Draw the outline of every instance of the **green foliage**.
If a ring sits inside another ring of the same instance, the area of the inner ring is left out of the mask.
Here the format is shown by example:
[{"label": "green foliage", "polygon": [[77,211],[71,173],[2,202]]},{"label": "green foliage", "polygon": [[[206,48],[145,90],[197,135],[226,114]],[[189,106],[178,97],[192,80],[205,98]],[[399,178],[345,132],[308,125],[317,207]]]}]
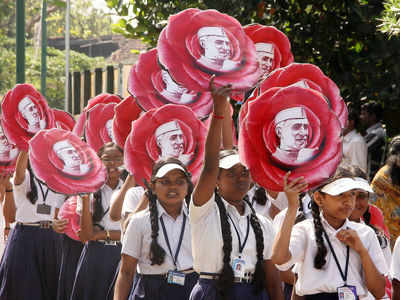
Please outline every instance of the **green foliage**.
[{"label": "green foliage", "polygon": [[390,36],[399,35],[400,33],[400,0],[386,0],[384,4],[385,9],[382,15],[380,29],[381,31],[390,35]]},{"label": "green foliage", "polygon": [[189,7],[212,8],[233,16],[243,24],[258,23],[265,25],[273,25],[285,33],[290,39],[296,63],[311,63],[320,67],[323,72],[334,80],[340,88],[344,99],[359,106],[361,97],[378,100],[384,105],[386,112],[400,109],[400,90],[399,86],[400,78],[400,66],[397,61],[400,56],[400,40],[394,37],[389,40],[377,27],[380,23],[379,19],[384,8],[381,0],[348,0],[344,1],[330,0],[297,1],[291,0],[230,0],[170,1],[148,0],[144,1],[126,0],[107,0],[108,6],[120,15],[129,15],[126,22],[122,21],[114,25],[113,30],[134,38],[140,38],[151,46],[156,46],[158,35],[170,15]]},{"label": "green foliage", "polygon": [[[47,54],[46,99],[51,107],[63,109],[65,78],[65,56],[64,51],[58,50],[54,48],[48,47]],[[4,39],[0,41],[0,48],[5,50],[0,51],[0,95],[3,95],[15,85],[15,41],[10,39]],[[26,82],[34,85],[36,89],[40,90],[40,76],[41,64],[40,49],[33,48],[28,40],[26,51]],[[76,71],[93,70],[99,67],[105,67],[105,60],[101,57],[91,58],[81,53],[70,51],[70,64],[71,72]]]}]

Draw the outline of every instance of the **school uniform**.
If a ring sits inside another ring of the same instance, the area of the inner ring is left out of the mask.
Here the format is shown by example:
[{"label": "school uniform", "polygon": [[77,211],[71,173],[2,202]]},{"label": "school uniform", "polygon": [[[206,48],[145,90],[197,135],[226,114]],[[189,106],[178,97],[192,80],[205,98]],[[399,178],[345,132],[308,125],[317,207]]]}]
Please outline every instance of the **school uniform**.
[{"label": "school uniform", "polygon": [[[215,200],[215,193],[208,202],[201,206],[196,206],[191,200],[189,209],[190,215],[190,221],[192,233],[193,257],[195,271],[200,274],[199,280],[192,292],[190,299],[196,300],[205,299],[218,299],[215,279],[220,272],[223,266],[223,243],[219,210]],[[245,299],[250,300],[257,299],[269,299],[265,290],[256,296],[253,292],[253,286],[250,279],[255,270],[255,266],[257,262],[256,249],[256,242],[255,235],[250,223],[251,208],[245,203],[244,215],[240,215],[236,208],[221,198],[226,208],[230,226],[232,238],[231,264],[238,258],[242,259],[245,263],[240,267],[240,272],[245,275],[241,277],[236,276],[232,289],[230,299]],[[264,248],[263,256],[265,260],[270,260],[272,253],[272,245],[274,238],[274,232],[271,222],[263,216],[257,215],[263,232]],[[243,248],[241,252],[239,248],[239,235]]]},{"label": "school uniform", "polygon": [[[314,266],[314,260],[317,249],[313,220],[306,220],[295,225],[292,230],[289,248],[292,258],[284,264],[277,266],[282,271],[288,270],[292,265],[296,263],[296,271],[298,275],[298,279],[296,283],[296,293],[302,296],[306,295],[306,299],[338,299],[337,289],[345,284],[332,251],[329,246],[327,239],[323,234],[324,242],[328,251],[326,258],[326,263],[322,269],[316,269]],[[347,278],[346,285],[355,286],[357,295],[361,299],[368,299],[368,291],[363,278],[361,260],[358,254],[352,249],[347,247],[336,238],[336,234],[343,229],[352,229],[356,231],[361,241],[368,251],[373,262],[380,273],[386,275],[387,271],[386,262],[375,233],[371,228],[366,225],[346,220],[342,227],[337,230],[330,226],[321,213],[320,216],[322,224],[343,273],[345,269],[347,254],[347,250],[349,254]]]},{"label": "school uniform", "polygon": [[[151,233],[151,227],[150,210],[147,209],[132,216],[123,240],[122,254],[128,255],[138,260],[137,263],[137,274],[138,280],[136,285],[129,297],[130,300],[147,299],[167,300],[172,299],[188,299],[191,291],[197,280],[197,275],[193,269],[193,265],[190,226],[186,207],[183,205],[180,215],[175,219],[169,215],[157,200],[159,231],[157,240],[160,246],[164,249],[166,253],[164,262],[160,265],[151,265],[150,255]],[[170,272],[176,270],[184,275],[184,285],[179,285]]]},{"label": "school uniform", "polygon": [[[118,241],[99,241],[87,241],[81,253],[76,271],[75,278],[71,295],[71,300],[81,300],[106,299],[109,288],[113,281],[114,275],[120,259],[121,243]],[[92,225],[98,226],[103,230],[120,230],[120,223],[112,221],[109,215],[110,203],[112,193],[117,191],[122,184],[121,180],[115,190],[106,185],[101,188],[101,197],[104,214],[100,222]],[[78,199],[77,211],[81,210],[82,199]]]},{"label": "school uniform", "polygon": [[38,200],[33,205],[25,194],[31,190],[30,181],[30,173],[26,171],[24,181],[19,185],[14,187],[13,194],[16,206],[16,224],[14,229],[10,233],[0,266],[0,300],[20,300],[31,299],[52,300],[56,299],[57,293],[58,278],[61,254],[60,253],[60,236],[51,229],[51,221],[54,217],[55,209],[60,207],[65,199],[65,195],[54,193],[35,179],[34,182],[37,189]]},{"label": "school uniform", "polygon": [[144,188],[140,186],[136,186],[138,187],[133,187],[131,188],[126,192],[123,204],[122,209],[121,215],[123,220],[129,213],[130,213],[134,212],[141,200],[145,192]]}]

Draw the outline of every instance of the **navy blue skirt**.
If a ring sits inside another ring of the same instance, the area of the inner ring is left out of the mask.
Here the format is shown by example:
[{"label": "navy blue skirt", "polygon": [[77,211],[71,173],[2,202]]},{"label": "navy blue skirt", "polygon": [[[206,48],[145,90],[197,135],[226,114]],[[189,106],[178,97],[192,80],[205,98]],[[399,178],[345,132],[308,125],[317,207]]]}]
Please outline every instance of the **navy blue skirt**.
[{"label": "navy blue skirt", "polygon": [[[190,300],[219,300],[220,298],[217,288],[217,280],[206,279],[200,278],[197,283],[194,287],[190,296]],[[254,293],[254,286],[250,283],[233,283],[232,289],[229,295],[229,300],[269,300],[268,294],[265,289],[261,292],[257,294]]]},{"label": "navy blue skirt", "polygon": [[58,278],[60,267],[61,256],[60,249],[60,236],[51,229],[46,229],[30,226],[25,226],[17,224],[10,233],[0,266],[0,300],[26,300],[30,299],[51,300],[56,299],[57,295]]},{"label": "navy blue skirt", "polygon": [[101,300],[106,299],[109,288],[113,280],[115,272],[121,257],[121,245],[119,242],[117,246],[110,245],[106,245],[100,242],[93,241],[89,241],[84,247],[79,260],[70,300]]},{"label": "navy blue skirt", "polygon": [[317,300],[321,299],[326,300],[337,300],[338,298],[338,294],[336,293],[318,293],[320,294],[308,295],[304,296],[306,300]]},{"label": "navy blue skirt", "polygon": [[287,284],[289,283],[284,283],[284,296],[285,300],[291,300],[293,289],[293,285]]},{"label": "navy blue skirt", "polygon": [[69,300],[73,286],[74,281],[77,267],[80,256],[84,245],[82,242],[71,239],[67,235],[63,234],[61,238],[62,240],[62,252],[60,272],[59,276],[57,296],[57,300]]},{"label": "navy blue skirt", "polygon": [[128,299],[131,300],[141,300],[145,299],[150,300],[163,300],[180,299],[184,300],[189,298],[191,292],[198,279],[198,274],[194,272],[185,275],[185,285],[181,286],[174,284],[169,284],[167,281],[165,276],[159,275],[145,275],[137,274],[137,282]]}]

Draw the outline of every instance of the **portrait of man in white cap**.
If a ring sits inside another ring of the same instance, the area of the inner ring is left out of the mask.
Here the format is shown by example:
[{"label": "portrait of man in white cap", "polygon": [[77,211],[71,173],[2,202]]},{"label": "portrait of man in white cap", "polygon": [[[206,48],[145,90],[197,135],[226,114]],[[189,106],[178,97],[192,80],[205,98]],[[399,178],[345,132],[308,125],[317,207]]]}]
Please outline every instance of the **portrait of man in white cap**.
[{"label": "portrait of man in white cap", "polygon": [[161,70],[162,81],[163,81],[165,85],[163,90],[159,93],[169,102],[171,102],[177,104],[185,104],[190,103],[195,100],[197,94],[189,91],[189,90],[175,82],[171,76],[170,76],[169,72],[165,70]]},{"label": "portrait of man in white cap", "polygon": [[166,159],[172,157],[179,159],[183,164],[188,164],[190,160],[190,154],[184,154],[185,149],[184,138],[183,132],[179,125],[177,121],[174,120],[161,125],[156,129],[155,134],[157,145],[161,153],[159,159]]},{"label": "portrait of man in white cap", "polygon": [[7,163],[15,159],[19,152],[17,148],[10,144],[8,140],[3,131],[3,129],[0,125],[0,164],[3,163]]},{"label": "portrait of man in white cap", "polygon": [[82,176],[89,172],[90,167],[89,164],[83,164],[79,153],[71,143],[67,140],[63,140],[56,142],[53,146],[53,150],[59,159],[60,158],[64,164],[63,168],[63,172],[70,175],[77,176]]},{"label": "portrait of man in white cap", "polygon": [[308,161],[318,152],[318,148],[307,148],[309,136],[309,123],[304,107],[291,107],[283,110],[276,114],[274,121],[276,134],[279,139],[279,146],[273,154],[274,157],[285,163],[300,163]]},{"label": "portrait of man in white cap", "polygon": [[264,78],[271,72],[273,67],[274,61],[274,45],[270,43],[256,43],[255,45],[257,58],[261,71],[261,77]]},{"label": "portrait of man in white cap", "polygon": [[200,58],[198,59],[198,63],[208,68],[218,70],[225,71],[229,71],[233,70],[237,68],[239,64],[231,59],[232,55],[231,42],[222,27],[203,27],[198,30],[197,35],[200,45],[204,52]]},{"label": "portrait of man in white cap", "polygon": [[45,128],[46,126],[46,121],[42,119],[41,118],[40,114],[38,109],[31,99],[28,97],[24,97],[18,104],[18,109],[21,114],[28,124],[28,129],[26,130],[30,133],[35,133],[40,130]]}]

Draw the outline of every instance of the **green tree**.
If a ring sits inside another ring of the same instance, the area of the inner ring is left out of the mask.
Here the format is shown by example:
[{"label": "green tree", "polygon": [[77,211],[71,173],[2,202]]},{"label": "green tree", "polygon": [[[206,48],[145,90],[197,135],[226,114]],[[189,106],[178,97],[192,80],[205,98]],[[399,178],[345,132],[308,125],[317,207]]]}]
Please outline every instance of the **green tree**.
[{"label": "green tree", "polygon": [[299,1],[289,0],[272,0],[268,1],[252,0],[237,0],[167,1],[149,0],[145,1],[111,0],[105,0],[110,8],[125,19],[114,25],[113,30],[131,37],[140,37],[151,46],[156,46],[158,35],[167,22],[168,16],[188,7],[192,7],[216,9],[234,17],[244,25],[252,23],[259,23],[265,25],[273,25],[285,33],[290,39],[296,62],[314,64],[318,66],[337,83],[345,100],[352,102],[356,105],[360,104],[360,99],[365,97],[379,101],[384,105],[386,111],[394,111],[400,108],[399,96],[400,66],[397,61],[400,54],[400,42],[398,38],[389,38],[377,29],[383,8],[382,0],[348,0],[344,1],[330,0]]},{"label": "green tree", "polygon": [[400,0],[387,0],[384,4],[385,9],[384,10],[381,21],[380,30],[385,33],[387,33],[391,36],[398,35],[400,34]]}]

